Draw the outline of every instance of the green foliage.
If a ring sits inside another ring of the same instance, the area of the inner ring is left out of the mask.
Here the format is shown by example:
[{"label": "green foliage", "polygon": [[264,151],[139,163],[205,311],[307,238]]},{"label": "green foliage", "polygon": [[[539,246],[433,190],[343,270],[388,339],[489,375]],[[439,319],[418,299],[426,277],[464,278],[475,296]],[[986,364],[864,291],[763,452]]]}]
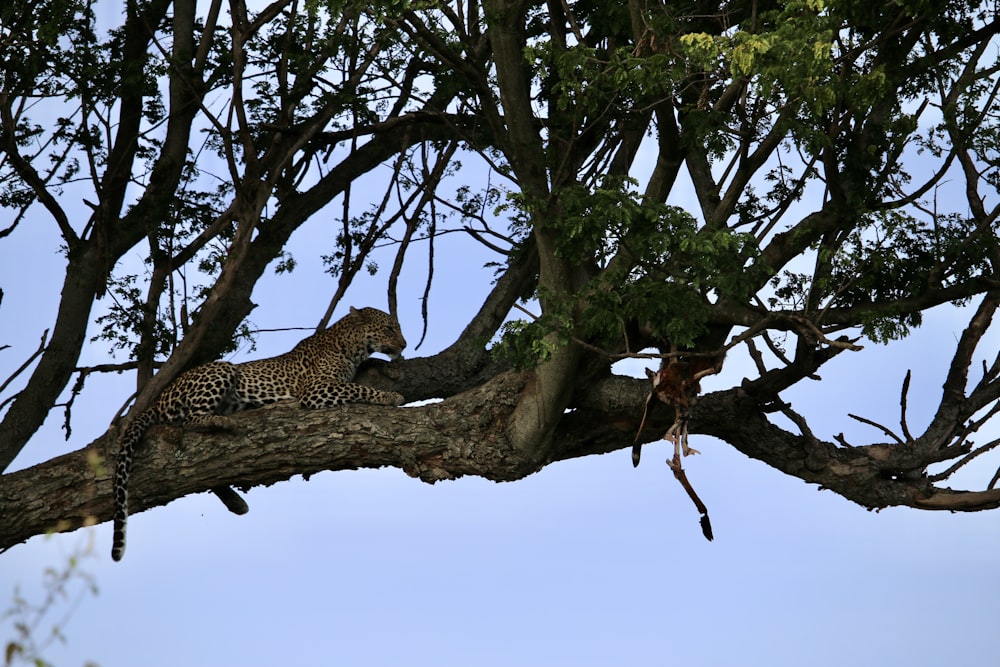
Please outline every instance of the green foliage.
[{"label": "green foliage", "polygon": [[[109,342],[112,351],[123,350],[135,357],[141,344],[150,345],[153,357],[167,356],[182,337],[188,323],[172,309],[174,303],[180,303],[179,309],[196,317],[198,308],[209,292],[205,284],[193,284],[189,293],[186,272],[181,268],[167,284],[170,307],[159,308],[150,332],[145,332],[146,296],[142,288],[147,279],[135,274],[114,274],[109,278],[107,296],[110,300],[107,310],[95,319],[102,330],[91,339]],[[150,221],[149,239],[154,246],[146,262],[153,265],[155,255],[162,259],[174,256],[178,249],[194,239],[217,220],[233,190],[233,186],[224,182],[207,191],[196,187],[204,174],[192,163],[185,168],[183,188],[171,202],[167,212],[146,211],[144,217]],[[236,228],[231,224],[218,232],[211,242],[194,256],[199,272],[210,278],[217,276],[229,254],[228,247]],[[234,350],[250,336],[244,324],[228,351]],[[294,265],[294,259],[281,264],[289,271]],[[148,339],[143,341],[143,334],[148,334]],[[180,330],[176,326],[180,318]]]},{"label": "green foliage", "polygon": [[530,368],[548,359],[554,351],[567,344],[572,338],[569,320],[557,315],[547,314],[531,321],[515,320],[507,322],[501,328],[499,341],[491,350],[493,355],[510,363],[517,368]]},{"label": "green foliage", "polygon": [[609,177],[602,178],[593,188],[580,184],[575,184],[558,191],[559,211],[548,224],[556,231],[558,240],[557,255],[574,261],[594,260],[603,267],[633,230],[640,234],[649,229],[658,228],[664,232],[693,223],[690,217],[666,215],[667,210],[655,205],[644,205],[634,191],[634,180],[626,178]]},{"label": "green foliage", "polygon": [[[352,264],[360,257],[365,258],[373,243],[378,238],[375,232],[380,224],[380,211],[377,207],[373,207],[359,215],[350,219],[348,229],[339,231],[336,237],[334,250],[330,253],[322,255],[321,259],[326,268],[326,272],[332,276],[337,277],[352,270]],[[366,271],[371,275],[375,275],[378,270],[378,264],[373,260],[369,258],[364,260]]]},{"label": "green foliage", "polygon": [[2,87],[5,93],[16,95],[38,94],[43,95],[58,95],[74,91],[56,72],[69,73],[71,67],[76,74],[93,74],[95,68],[90,67],[85,71],[79,71],[79,64],[93,65],[95,61],[88,57],[92,51],[85,47],[94,41],[92,29],[94,16],[89,3],[81,0],[40,0],[29,5],[9,2],[0,7],[0,34],[3,40],[5,54]]},{"label": "green foliage", "polygon": [[455,202],[460,209],[463,221],[476,221],[483,220],[487,211],[493,211],[496,215],[504,194],[497,186],[488,185],[480,191],[474,191],[469,185],[460,185],[456,191],[455,196]]},{"label": "green foliage", "polygon": [[[862,307],[866,304],[897,302],[920,295],[935,284],[944,286],[961,284],[990,270],[990,244],[981,242],[985,235],[975,232],[975,223],[958,215],[941,216],[929,224],[900,212],[891,211],[870,215],[866,225],[852,232],[833,258],[827,291],[832,306]],[[903,337],[922,322],[920,312],[907,310],[901,306],[898,310],[867,315],[862,318],[862,332],[874,341],[885,342]]]},{"label": "green foliage", "polygon": [[[839,21],[821,1],[806,0],[783,3],[756,16],[752,27],[716,34],[700,32],[680,35],[676,48],[691,66],[700,68],[720,80],[744,81],[753,95],[755,113],[761,116],[781,113],[782,121],[804,145],[820,146],[827,142],[818,128],[822,127],[820,119],[837,105],[846,89],[836,77],[834,35]],[[697,124],[699,140],[707,141],[718,157],[735,146],[733,139],[725,135],[730,118],[718,118],[700,103],[696,113],[700,120]]]},{"label": "green foliage", "polygon": [[[922,322],[920,311],[902,304],[934,287],[961,285],[990,271],[990,243],[986,242],[995,232],[990,228],[977,229],[975,221],[955,214],[939,216],[930,223],[898,211],[884,211],[863,216],[863,223],[848,234],[832,253],[817,245],[820,262],[828,268],[816,279],[813,275],[786,270],[771,280],[773,292],[769,299],[771,308],[814,311],[831,308],[849,308],[858,310],[862,333],[873,341],[886,343],[903,337]],[[886,307],[893,303],[899,303],[899,307]]]},{"label": "green foliage", "polygon": [[297,265],[295,258],[289,252],[282,250],[279,254],[277,263],[275,266],[274,270],[276,274],[290,273],[293,272]]},{"label": "green foliage", "polygon": [[624,241],[624,250],[632,265],[624,270],[613,267],[583,291],[581,325],[586,336],[609,342],[620,339],[625,323],[638,322],[647,325],[661,338],[677,345],[691,346],[704,331],[714,303],[722,298],[746,301],[753,284],[752,273],[742,269],[757,253],[753,236],[726,229],[711,230],[697,227],[694,220],[683,210],[659,206],[659,215],[647,218],[645,224],[634,227]]},{"label": "green foliage", "polygon": [[[19,665],[31,665],[35,667],[53,667],[43,656],[53,644],[67,642],[64,628],[77,608],[88,595],[95,595],[99,592],[93,576],[82,567],[83,560],[93,557],[93,530],[87,530],[85,543],[75,548],[62,567],[48,567],[43,570],[42,583],[42,600],[38,602],[31,601],[22,595],[19,586],[15,586],[10,607],[0,615],[0,621],[9,622],[13,633],[4,646],[4,667],[13,667]],[[95,663],[87,661],[84,667],[95,667]],[[58,615],[58,620],[52,619]]]},{"label": "green foliage", "polygon": [[[108,292],[111,302],[106,313],[96,317],[96,323],[101,326],[101,331],[91,339],[109,342],[112,350],[129,350],[131,355],[133,349],[138,343],[144,317],[145,308],[142,296],[142,291],[137,285],[137,275],[130,274],[113,278],[109,281]],[[154,337],[157,342],[154,354],[163,354],[169,349],[167,328],[158,320],[158,331]]]},{"label": "green foliage", "polygon": [[[623,328],[632,321],[649,325],[659,336],[678,345],[690,345],[703,333],[714,302],[720,298],[748,300],[758,277],[748,269],[757,253],[755,237],[726,228],[710,229],[699,225],[694,217],[681,208],[644,200],[634,192],[631,180],[606,177],[594,189],[575,184],[559,191],[559,214],[547,223],[557,234],[556,255],[576,263],[592,264],[602,271],[576,294],[542,294],[551,311],[535,322],[510,324],[505,330],[501,347],[510,358],[538,362],[546,357],[552,345],[568,341],[572,335],[608,345],[621,340]],[[532,219],[529,211],[522,211],[522,219]]]},{"label": "green foliage", "polygon": [[[42,0],[34,3],[4,3],[0,11],[0,38],[4,47],[3,65],[0,69],[0,89],[5,99],[23,99],[25,104],[15,106],[11,139],[29,157],[38,161],[35,167],[43,177],[57,187],[70,182],[77,176],[82,160],[101,167],[107,158],[106,136],[101,130],[99,116],[91,114],[96,106],[117,104],[121,84],[118,64],[122,59],[112,57],[114,38],[102,43],[98,41],[94,31],[95,17],[90,3],[80,0]],[[7,159],[0,162],[0,206],[24,210],[35,201],[36,194],[21,181],[17,168]],[[69,104],[61,105],[50,103],[55,99],[65,99]]]}]

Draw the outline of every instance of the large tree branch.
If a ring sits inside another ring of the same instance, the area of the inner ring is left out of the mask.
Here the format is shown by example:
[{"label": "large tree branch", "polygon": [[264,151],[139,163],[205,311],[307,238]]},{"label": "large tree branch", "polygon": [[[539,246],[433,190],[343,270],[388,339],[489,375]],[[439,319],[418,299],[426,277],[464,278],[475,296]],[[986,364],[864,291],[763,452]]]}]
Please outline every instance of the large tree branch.
[{"label": "large tree branch", "polygon": [[[525,59],[529,4],[521,0],[486,0],[485,5],[490,43],[496,64],[497,86],[504,113],[507,140],[504,154],[515,172],[521,192],[528,200],[533,235],[538,253],[538,274],[539,296],[543,313],[555,313],[556,295],[572,295],[580,288],[581,267],[562,257],[556,248],[560,232],[554,223],[562,213],[556,192],[565,176],[555,164],[559,162],[554,137],[543,138],[539,132],[532,103],[534,81]],[[582,351],[575,345],[559,345],[555,332],[548,334],[551,353],[546,360],[531,371],[529,388],[509,417],[508,426],[512,440],[525,455],[541,462],[549,455],[554,432],[575,387]],[[482,104],[492,104],[492,98],[481,99]]]},{"label": "large tree branch", "polygon": [[[133,513],[222,485],[245,487],[272,484],[298,474],[308,475],[319,471],[394,466],[430,482],[471,473],[497,480],[513,480],[533,472],[539,466],[512,449],[503,424],[518,399],[524,379],[513,373],[455,400],[416,408],[393,408],[357,404],[328,410],[304,410],[292,404],[238,414],[229,420],[237,431],[200,431],[168,426],[151,428],[137,458],[130,482],[129,502]],[[106,434],[85,448],[28,469],[0,477],[0,516],[5,517],[0,532],[0,549],[47,530],[67,530],[109,519],[112,512],[111,465],[113,439]]]},{"label": "large tree branch", "polygon": [[969,371],[975,354],[983,337],[989,328],[1000,302],[1000,291],[994,291],[985,296],[959,339],[943,388],[943,395],[938,409],[925,433],[925,447],[930,450],[941,448],[961,431],[967,420],[989,403],[1000,399],[1000,382],[987,375],[969,394],[967,390]]},{"label": "large tree branch", "polygon": [[819,485],[869,509],[877,509],[890,506],[906,506],[924,509],[947,509],[957,511],[975,511],[1000,507],[1000,491],[970,492],[934,487],[922,472],[928,464],[961,456],[967,449],[956,446],[927,457],[914,443],[898,444],[877,444],[855,447],[839,447],[833,443],[819,440],[809,432],[796,434],[783,430],[769,421],[757,402],[740,388],[708,396],[698,403],[692,414],[691,431],[715,436],[733,445],[743,453],[788,474]]},{"label": "large tree branch", "polygon": [[[133,513],[223,485],[242,487],[273,484],[299,474],[308,475],[321,471],[393,466],[428,483],[472,474],[501,482],[523,478],[550,462],[629,448],[641,417],[648,382],[613,375],[580,390],[574,400],[575,409],[557,423],[547,459],[540,460],[513,441],[508,422],[531,379],[531,373],[507,372],[480,387],[440,403],[408,409],[358,405],[312,411],[285,404],[231,416],[231,430],[203,431],[170,426],[152,427],[137,457],[129,493]],[[740,387],[703,396],[691,408],[691,433],[713,435],[783,472],[831,490],[869,509],[897,505],[926,509],[973,511],[1000,507],[1000,490],[964,492],[934,487],[924,476],[911,474],[911,468],[927,462],[907,445],[876,444],[862,447],[841,447],[817,439],[810,433],[790,433],[768,421],[767,408]],[[110,437],[102,436],[85,448],[27,469],[0,477],[0,550],[48,530],[63,531],[108,520],[112,515],[111,470],[108,464]],[[674,418],[665,408],[652,413],[648,433],[664,433]],[[961,455],[959,450],[938,453],[937,460]]]}]

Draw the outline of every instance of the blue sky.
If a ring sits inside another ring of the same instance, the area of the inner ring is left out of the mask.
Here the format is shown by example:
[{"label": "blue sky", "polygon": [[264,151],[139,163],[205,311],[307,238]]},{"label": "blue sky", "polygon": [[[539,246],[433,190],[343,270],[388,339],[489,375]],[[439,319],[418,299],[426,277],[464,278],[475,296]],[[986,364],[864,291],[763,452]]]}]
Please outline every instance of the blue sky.
[{"label": "blue sky", "polygon": [[[555,464],[524,480],[503,485],[472,478],[426,486],[395,470],[326,473],[249,491],[250,514],[234,517],[211,494],[192,496],[130,518],[128,556],[116,565],[109,558],[110,530],[106,524],[67,535],[36,537],[0,556],[0,608],[6,608],[15,590],[38,601],[43,567],[60,566],[75,548],[94,540],[94,556],[83,559],[100,592],[84,598],[63,628],[67,641],[44,653],[59,667],[94,661],[104,667],[233,664],[252,666],[303,662],[352,665],[785,665],[994,665],[998,608],[992,596],[1000,589],[1000,534],[997,513],[951,514],[892,508],[875,514],[756,462],[714,439],[694,436],[691,444],[704,453],[685,462],[689,477],[709,507],[717,539],[704,541],[691,503],[663,464],[668,447],[647,446],[641,467],[633,470],[628,451]],[[954,341],[965,325],[964,314],[941,307],[907,341],[841,356],[823,372],[824,382],[807,384],[788,396],[821,438],[843,431],[856,443],[876,441],[880,434],[845,417],[848,412],[895,424],[899,387],[906,368],[914,369],[910,401],[911,427],[931,416]],[[324,307],[330,279],[303,254],[295,274],[269,281],[251,318],[262,328],[312,325]],[[102,430],[128,393],[130,378],[99,379],[76,411],[73,440],[63,443],[56,413],[17,462],[22,466],[83,445]],[[20,261],[0,263],[0,285],[8,291],[0,315],[0,335],[20,345],[3,353],[5,364],[33,349],[58,290],[43,278],[36,287],[46,294],[24,300],[24,284],[12,282],[31,259],[27,252]],[[443,238],[438,257],[451,257],[434,289],[429,343],[418,354],[430,354],[451,341],[478,304],[462,276],[478,270],[483,258],[449,255]],[[414,266],[409,294],[400,296],[404,333],[415,342],[421,284]],[[357,285],[343,304],[385,306],[377,277]],[[301,334],[262,334],[255,357],[278,354]],[[705,382],[706,392],[738,382],[742,363],[736,355],[727,364],[725,375]],[[983,485],[993,470],[985,461],[970,484]],[[315,227],[295,239],[302,249],[316,242]],[[997,349],[995,332],[983,349]],[[0,638],[13,637],[8,621]],[[38,243],[38,257],[52,252]]]}]

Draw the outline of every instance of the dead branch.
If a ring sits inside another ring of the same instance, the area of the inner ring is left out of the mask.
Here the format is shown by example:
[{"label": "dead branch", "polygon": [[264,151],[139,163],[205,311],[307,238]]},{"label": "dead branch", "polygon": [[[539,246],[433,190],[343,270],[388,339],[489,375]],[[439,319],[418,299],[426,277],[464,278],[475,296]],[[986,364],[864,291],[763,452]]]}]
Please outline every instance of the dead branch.
[{"label": "dead branch", "polygon": [[783,403],[778,410],[798,427],[802,435],[812,441],[818,441],[808,424],[805,417],[793,410],[790,403]]},{"label": "dead branch", "polygon": [[[0,394],[22,373],[44,352],[47,342],[47,338],[49,333],[49,329],[45,329],[42,334],[38,348],[0,385]],[[0,408],[12,399],[9,398],[0,404]]]},{"label": "dead branch", "polygon": [[833,436],[836,441],[842,446],[846,448],[854,448],[855,446],[846,441],[846,438],[842,432]]},{"label": "dead branch", "polygon": [[983,491],[954,491],[947,489],[938,489],[934,494],[926,498],[915,499],[913,507],[930,510],[965,511],[979,511],[1000,508],[1000,489],[991,489]]},{"label": "dead branch", "polygon": [[913,440],[908,428],[906,415],[907,407],[907,398],[911,377],[911,371],[908,369],[903,382],[901,390],[900,403],[901,416],[900,421],[901,430],[906,441],[909,442]]},{"label": "dead branch", "polygon": [[[957,461],[948,468],[940,473],[928,476],[929,481],[934,482],[940,481],[948,478],[962,467],[966,465],[974,459],[1000,446],[1000,438],[992,440],[988,443],[977,448]],[[987,485],[986,489],[992,489],[998,479],[995,476],[992,481]]]},{"label": "dead branch", "polygon": [[422,311],[423,329],[419,340],[413,348],[420,349],[426,335],[428,323],[427,303],[434,274],[434,231],[436,223],[436,211],[435,206],[437,189],[459,147],[459,141],[453,140],[439,153],[433,167],[428,169],[429,158],[426,152],[426,145],[421,145],[422,163],[423,167],[420,176],[421,187],[415,190],[421,194],[411,213],[405,214],[409,202],[400,202],[400,209],[406,222],[406,229],[399,245],[388,280],[389,313],[396,315],[396,288],[406,252],[421,221],[421,216],[426,208],[430,208],[430,233],[428,237],[428,270],[422,302]]},{"label": "dead branch", "polygon": [[862,345],[857,345],[854,341],[858,340],[842,339],[832,340],[827,337],[812,320],[806,317],[797,315],[782,315],[781,318],[787,320],[800,335],[804,333],[807,337],[811,337],[816,341],[829,347],[854,351],[859,351],[864,349]]},{"label": "dead branch", "polygon": [[872,420],[849,413],[848,414],[849,417],[858,421],[874,427],[880,430],[900,444],[904,444],[904,440],[897,435],[887,427]]}]

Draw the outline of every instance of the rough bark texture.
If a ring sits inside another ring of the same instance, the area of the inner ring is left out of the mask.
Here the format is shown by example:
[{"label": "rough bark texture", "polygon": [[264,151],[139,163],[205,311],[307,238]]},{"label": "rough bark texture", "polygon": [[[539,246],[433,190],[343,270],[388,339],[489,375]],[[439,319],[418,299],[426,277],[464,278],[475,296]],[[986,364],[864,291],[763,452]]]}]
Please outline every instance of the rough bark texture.
[{"label": "rough bark texture", "polygon": [[[130,507],[133,514],[180,497],[226,484],[241,488],[273,484],[297,474],[308,475],[319,471],[395,466],[429,483],[473,473],[499,481],[516,480],[538,469],[538,463],[519,454],[511,446],[504,425],[523,388],[523,375],[508,373],[484,388],[471,391],[448,401],[414,408],[391,408],[363,405],[345,406],[327,410],[305,410],[291,403],[230,416],[220,428],[207,430],[165,426],[151,428],[138,455],[130,484]],[[110,519],[112,511],[112,470],[114,434],[97,439],[85,448],[25,470],[0,477],[0,513],[5,519],[0,534],[0,547],[7,547],[40,532],[68,530]]]},{"label": "rough bark texture", "polygon": [[[132,514],[225,484],[244,489],[323,471],[393,466],[429,483],[473,474],[500,482],[524,478],[550,462],[629,448],[642,415],[647,382],[610,375],[574,398],[575,407],[557,425],[549,459],[542,461],[512,444],[508,421],[530,380],[531,372],[506,372],[490,383],[438,403],[404,409],[362,405],[308,411],[290,403],[233,415],[227,427],[204,431],[172,426],[152,427],[138,453],[129,489]],[[783,430],[767,420],[765,409],[744,389],[736,388],[701,396],[691,412],[691,432],[716,436],[783,472],[831,490],[869,509],[898,505],[924,509],[979,510],[1000,507],[1000,491],[962,492],[936,488],[922,475],[910,480],[905,473],[913,463],[911,446],[883,444],[846,448]],[[65,531],[109,520],[112,514],[112,434],[98,439],[82,449],[25,470],[0,477],[0,550],[38,534]],[[668,409],[654,410],[642,439],[650,442],[669,427]],[[381,367],[406,376],[405,362]]]}]

